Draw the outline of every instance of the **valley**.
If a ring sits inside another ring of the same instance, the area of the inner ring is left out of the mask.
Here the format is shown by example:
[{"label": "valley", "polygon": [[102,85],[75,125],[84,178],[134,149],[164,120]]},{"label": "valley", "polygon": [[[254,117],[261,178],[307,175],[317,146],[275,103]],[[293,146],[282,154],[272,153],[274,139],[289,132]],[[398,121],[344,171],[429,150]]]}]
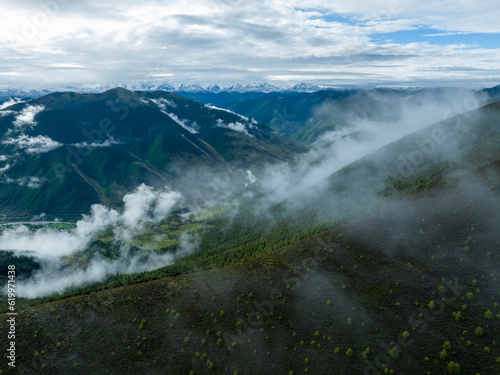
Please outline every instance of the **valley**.
[{"label": "valley", "polygon": [[[95,97],[64,94],[39,98],[36,103],[57,112],[58,107],[88,101],[100,109],[103,98],[112,97],[117,109],[125,99],[129,108],[159,117],[151,127],[138,127],[116,117],[116,143],[101,147],[105,140],[94,141],[77,165],[53,171],[54,166],[64,162],[63,146],[34,155],[5,141],[2,156],[18,152],[14,167],[4,170],[13,181],[29,174],[40,179],[50,173],[61,173],[66,205],[60,212],[75,216],[55,224],[58,207],[38,221],[23,221],[27,228],[7,222],[0,228],[3,264],[19,263],[18,329],[24,334],[16,343],[20,374],[152,373],[193,374],[329,373],[333,367],[340,374],[413,374],[417,363],[420,374],[493,373],[500,371],[500,291],[497,280],[500,263],[499,212],[500,106],[496,101],[436,123],[420,122],[401,130],[399,118],[383,125],[368,123],[357,136],[319,137],[323,142],[304,145],[232,112],[203,105],[167,92],[132,92],[116,90]],[[48,197],[61,195],[49,178],[37,187],[1,185],[3,212],[41,214]],[[33,119],[37,124],[23,133],[32,138],[45,127],[41,111]],[[217,117],[229,116],[225,123],[245,123],[246,130],[217,127]],[[54,141],[66,145],[85,140],[47,132]],[[30,201],[30,209],[23,209],[22,191],[32,190],[39,201]],[[3,141],[13,136],[7,124],[17,118],[3,116]],[[138,172],[117,174],[117,166],[122,166]],[[177,123],[198,125],[196,134]],[[161,142],[156,155],[147,144]],[[210,163],[210,173],[202,173],[201,164]],[[68,188],[68,180],[75,182],[75,195]],[[74,214],[77,201],[84,215]],[[177,140],[173,149],[165,134]],[[8,302],[3,298],[0,305],[5,312]]]}]

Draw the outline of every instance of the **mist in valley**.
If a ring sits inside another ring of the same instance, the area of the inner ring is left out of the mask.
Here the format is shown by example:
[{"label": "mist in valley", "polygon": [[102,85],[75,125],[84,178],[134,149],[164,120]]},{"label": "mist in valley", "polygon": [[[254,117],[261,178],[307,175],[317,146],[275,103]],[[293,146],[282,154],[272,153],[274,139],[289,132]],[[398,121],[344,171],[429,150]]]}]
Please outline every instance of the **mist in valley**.
[{"label": "mist in valley", "polygon": [[[176,168],[183,186],[191,187],[187,204],[184,195],[167,187],[158,189],[143,184],[124,197],[122,209],[113,209],[100,204],[93,205],[89,214],[83,216],[72,229],[62,230],[48,228],[32,231],[24,226],[4,230],[0,236],[0,249],[34,256],[42,267],[28,279],[18,282],[18,296],[33,298],[62,292],[105,280],[110,276],[148,271],[173,264],[179,259],[199,251],[203,233],[182,233],[175,250],[163,253],[149,250],[135,251],[129,243],[146,229],[159,223],[177,208],[186,208],[197,220],[221,207],[230,206],[223,214],[228,221],[225,231],[230,230],[233,219],[242,214],[253,215],[256,220],[275,220],[274,207],[281,205],[280,217],[295,217],[303,212],[318,209],[315,213],[316,224],[342,222],[372,213],[375,208],[388,206],[388,198],[380,194],[389,177],[403,177],[436,160],[445,158],[456,163],[462,157],[459,147],[466,134],[459,131],[446,133],[445,142],[437,143],[430,134],[425,135],[409,149],[396,151],[385,146],[432,124],[474,109],[483,104],[483,99],[472,93],[446,91],[437,101],[434,93],[428,95],[420,93],[414,101],[410,96],[404,100],[384,97],[373,94],[356,108],[341,107],[334,103],[324,104],[316,109],[317,119],[341,115],[346,120],[343,128],[327,132],[312,144],[308,152],[289,162],[270,165],[265,168],[236,168],[214,175],[200,169],[187,169],[180,165]],[[89,255],[88,250],[94,240],[105,231],[112,231],[110,241],[120,249],[112,258],[97,251]],[[411,216],[413,211],[408,209],[403,200],[397,202],[391,215],[397,218],[403,213]],[[343,173],[336,173],[361,159],[366,164]],[[411,161],[411,152],[425,154],[416,164]],[[364,102],[378,105],[366,109],[369,115],[363,112],[362,106]],[[432,151],[424,153],[432,142],[436,143]],[[402,223],[398,219],[392,226],[396,227]],[[393,164],[389,171],[387,163],[389,159]],[[404,159],[409,166],[401,168]],[[374,156],[369,154],[385,148]]]}]

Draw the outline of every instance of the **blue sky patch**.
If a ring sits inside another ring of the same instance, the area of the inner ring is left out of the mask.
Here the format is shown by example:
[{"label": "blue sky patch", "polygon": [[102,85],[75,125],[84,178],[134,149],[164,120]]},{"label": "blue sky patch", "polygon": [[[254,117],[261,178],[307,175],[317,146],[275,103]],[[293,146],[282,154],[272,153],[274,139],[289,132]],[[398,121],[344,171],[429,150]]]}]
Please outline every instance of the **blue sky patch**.
[{"label": "blue sky patch", "polygon": [[493,49],[500,47],[500,39],[498,33],[472,33],[468,34],[464,33],[458,33],[426,28],[426,29],[411,30],[388,33],[377,33],[371,35],[372,41],[378,44],[384,44],[389,42],[401,44],[405,44],[417,42],[427,42],[430,44],[444,45],[457,44],[464,44],[481,48]]}]

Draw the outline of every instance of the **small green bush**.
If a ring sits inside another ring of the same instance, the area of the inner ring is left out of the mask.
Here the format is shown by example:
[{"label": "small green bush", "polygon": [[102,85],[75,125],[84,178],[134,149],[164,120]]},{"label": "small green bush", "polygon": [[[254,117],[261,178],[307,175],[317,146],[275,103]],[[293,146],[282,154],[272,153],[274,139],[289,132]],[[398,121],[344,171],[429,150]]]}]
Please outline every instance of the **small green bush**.
[{"label": "small green bush", "polygon": [[207,360],[207,366],[211,371],[214,367],[214,363],[209,360]]},{"label": "small green bush", "polygon": [[462,319],[462,315],[460,311],[456,311],[458,312],[453,312],[452,315],[457,321],[460,321]]},{"label": "small green bush", "polygon": [[460,365],[457,363],[453,361],[452,361],[448,363],[447,368],[449,374],[460,374]]},{"label": "small green bush", "polygon": [[390,355],[394,358],[397,357],[398,353],[399,353],[397,347],[394,347],[389,350]]},{"label": "small green bush", "polygon": [[439,354],[440,358],[443,360],[445,360],[447,358],[448,354],[447,350],[445,349],[443,349]]},{"label": "small green bush", "polygon": [[482,336],[484,332],[484,331],[481,327],[477,327],[474,332],[476,336]]},{"label": "small green bush", "polygon": [[146,323],[146,321],[147,320],[143,319],[140,324],[139,327],[139,329],[143,329]]}]

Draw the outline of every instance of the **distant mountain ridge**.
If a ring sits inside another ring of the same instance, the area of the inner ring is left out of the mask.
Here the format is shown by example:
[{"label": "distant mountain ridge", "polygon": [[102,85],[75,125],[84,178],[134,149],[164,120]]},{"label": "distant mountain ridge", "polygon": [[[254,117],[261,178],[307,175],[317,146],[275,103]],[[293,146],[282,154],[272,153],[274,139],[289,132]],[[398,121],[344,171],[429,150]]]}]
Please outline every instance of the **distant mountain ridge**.
[{"label": "distant mountain ridge", "polygon": [[121,87],[133,91],[155,91],[160,90],[173,92],[212,93],[228,92],[229,93],[258,93],[281,92],[311,92],[318,91],[325,88],[309,83],[301,83],[290,85],[276,85],[268,83],[239,83],[219,84],[215,83],[203,84],[195,82],[173,83],[165,81],[117,81],[103,84],[65,85],[58,87],[43,89],[22,89],[10,87],[0,88],[0,101],[7,98],[14,97],[25,97],[36,98],[54,92],[62,92],[71,91],[81,93],[100,93],[117,87]]}]

